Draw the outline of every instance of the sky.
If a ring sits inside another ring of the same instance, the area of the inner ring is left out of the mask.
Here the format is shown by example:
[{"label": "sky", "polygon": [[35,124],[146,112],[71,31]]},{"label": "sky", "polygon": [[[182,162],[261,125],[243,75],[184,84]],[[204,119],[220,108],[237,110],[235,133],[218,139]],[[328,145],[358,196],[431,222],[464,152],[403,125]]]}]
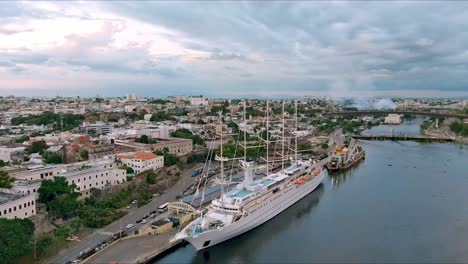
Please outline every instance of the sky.
[{"label": "sky", "polygon": [[440,97],[468,96],[468,2],[378,1],[286,1],[221,2],[201,1],[173,2],[155,1],[99,1],[9,2],[0,0],[0,95],[45,96],[122,96],[131,91],[139,96],[202,95],[209,97],[292,96],[371,97],[375,96]]}]

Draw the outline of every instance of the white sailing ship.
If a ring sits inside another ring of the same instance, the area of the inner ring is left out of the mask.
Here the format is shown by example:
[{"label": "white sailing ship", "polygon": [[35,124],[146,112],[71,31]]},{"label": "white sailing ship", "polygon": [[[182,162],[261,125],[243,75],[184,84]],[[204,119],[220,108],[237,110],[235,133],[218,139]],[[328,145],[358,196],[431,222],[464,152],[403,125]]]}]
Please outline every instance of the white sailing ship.
[{"label": "white sailing ship", "polygon": [[[244,153],[244,159],[239,161],[240,168],[244,171],[244,180],[228,192],[222,194],[220,198],[213,200],[206,210],[201,211],[200,216],[176,234],[173,240],[184,239],[194,246],[198,251],[217,244],[242,234],[266,222],[285,210],[310,193],[321,183],[325,176],[325,171],[322,166],[315,163],[310,160],[301,160],[297,158],[297,136],[296,138],[295,157],[289,166],[284,166],[284,158],[282,167],[279,171],[268,173],[264,178],[255,178],[254,170],[256,165],[254,161],[247,161]],[[283,137],[282,152],[284,155],[284,102],[283,105]],[[222,155],[215,157],[222,163],[229,159],[223,157]],[[297,104],[296,106],[296,131],[297,129]],[[244,151],[247,146],[244,140]],[[268,150],[269,139],[266,140]],[[221,184],[225,184],[222,178]]]}]

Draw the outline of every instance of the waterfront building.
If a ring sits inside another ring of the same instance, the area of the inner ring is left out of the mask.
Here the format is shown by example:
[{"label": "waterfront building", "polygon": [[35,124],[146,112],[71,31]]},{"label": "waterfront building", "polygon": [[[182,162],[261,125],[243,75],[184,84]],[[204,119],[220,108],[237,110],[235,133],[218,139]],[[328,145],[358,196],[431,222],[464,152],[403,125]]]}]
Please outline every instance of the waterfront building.
[{"label": "waterfront building", "polygon": [[117,159],[121,161],[121,163],[126,165],[132,168],[135,173],[140,173],[149,170],[155,170],[164,167],[164,157],[156,155],[151,152],[144,152],[140,151],[138,152],[121,154],[117,155]]},{"label": "waterfront building", "polygon": [[129,140],[115,140],[115,144],[117,149],[119,149],[115,151],[120,153],[124,152],[135,151],[149,151],[162,150],[166,147],[170,153],[180,157],[188,154],[193,151],[193,142],[191,139],[177,138],[169,138],[162,140],[160,138],[156,144],[147,144],[139,143]]},{"label": "waterfront building", "polygon": [[14,219],[17,218],[21,219],[30,217],[36,214],[35,200],[33,195],[23,194],[18,193],[8,190],[4,189],[0,189],[0,218]]}]

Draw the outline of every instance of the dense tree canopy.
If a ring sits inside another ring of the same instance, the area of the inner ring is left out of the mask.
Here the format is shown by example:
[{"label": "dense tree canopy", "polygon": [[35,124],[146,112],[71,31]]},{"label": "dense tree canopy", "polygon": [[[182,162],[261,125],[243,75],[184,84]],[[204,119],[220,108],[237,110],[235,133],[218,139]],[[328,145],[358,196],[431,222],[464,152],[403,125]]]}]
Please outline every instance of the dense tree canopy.
[{"label": "dense tree canopy", "polygon": [[22,124],[33,125],[43,125],[54,124],[56,129],[59,129],[63,120],[63,126],[64,130],[70,130],[81,125],[85,117],[81,115],[69,114],[58,114],[51,112],[47,111],[43,113],[38,115],[33,115],[25,117],[16,117],[11,120],[12,125],[18,125]]},{"label": "dense tree canopy", "polygon": [[53,153],[45,151],[42,155],[44,162],[46,162],[48,164],[59,164],[63,163],[62,157],[58,154],[57,153]]},{"label": "dense tree canopy", "polygon": [[1,170],[0,171],[0,188],[3,188],[10,189],[15,180],[15,178],[10,176],[7,171]]},{"label": "dense tree canopy", "polygon": [[162,150],[157,150],[153,152],[155,154],[164,156],[164,166],[171,166],[176,164],[179,162],[179,158],[175,155],[170,153],[167,147]]},{"label": "dense tree canopy", "polygon": [[170,135],[174,137],[181,138],[192,139],[193,143],[197,145],[203,145],[204,143],[203,139],[198,135],[194,135],[190,130],[186,129],[179,129],[177,130]]},{"label": "dense tree canopy", "polygon": [[76,187],[76,184],[69,185],[66,181],[66,177],[54,177],[53,181],[48,179],[42,181],[41,186],[38,191],[39,195],[39,201],[46,204],[49,211],[59,216],[66,218],[74,215],[79,206],[78,198],[80,194],[75,191]]},{"label": "dense tree canopy", "polygon": [[44,150],[46,150],[48,147],[45,141],[41,140],[37,141],[35,141],[31,143],[31,145],[26,148],[25,151],[27,154],[38,153],[42,154]]},{"label": "dense tree canopy", "polygon": [[456,133],[459,135],[466,137],[468,137],[468,124],[465,124],[461,122],[453,122],[450,126],[450,130],[455,133]]},{"label": "dense tree canopy", "polygon": [[32,251],[32,245],[31,241],[34,234],[34,224],[28,219],[8,219],[0,218],[0,249],[1,263],[13,263],[20,257]]},{"label": "dense tree canopy", "polygon": [[161,111],[156,113],[151,116],[150,121],[159,122],[167,120],[175,120],[175,118],[169,114]]}]

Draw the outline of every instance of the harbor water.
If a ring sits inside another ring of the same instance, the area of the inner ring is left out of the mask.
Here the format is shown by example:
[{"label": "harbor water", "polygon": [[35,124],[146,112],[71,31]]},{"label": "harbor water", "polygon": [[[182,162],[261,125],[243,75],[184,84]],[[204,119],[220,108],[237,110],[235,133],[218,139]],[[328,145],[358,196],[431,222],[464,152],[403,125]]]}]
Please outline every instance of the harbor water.
[{"label": "harbor water", "polygon": [[[397,263],[442,263],[468,262],[468,147],[452,143],[420,143],[408,141],[395,142],[389,141],[360,141],[366,152],[366,159],[348,171],[329,175],[318,189],[270,221],[245,234],[198,253],[191,245],[185,245],[153,263],[332,263]],[[422,119],[411,119],[398,126],[376,126],[364,132],[368,134],[383,134],[400,133],[408,135],[419,135],[419,129]]]}]

